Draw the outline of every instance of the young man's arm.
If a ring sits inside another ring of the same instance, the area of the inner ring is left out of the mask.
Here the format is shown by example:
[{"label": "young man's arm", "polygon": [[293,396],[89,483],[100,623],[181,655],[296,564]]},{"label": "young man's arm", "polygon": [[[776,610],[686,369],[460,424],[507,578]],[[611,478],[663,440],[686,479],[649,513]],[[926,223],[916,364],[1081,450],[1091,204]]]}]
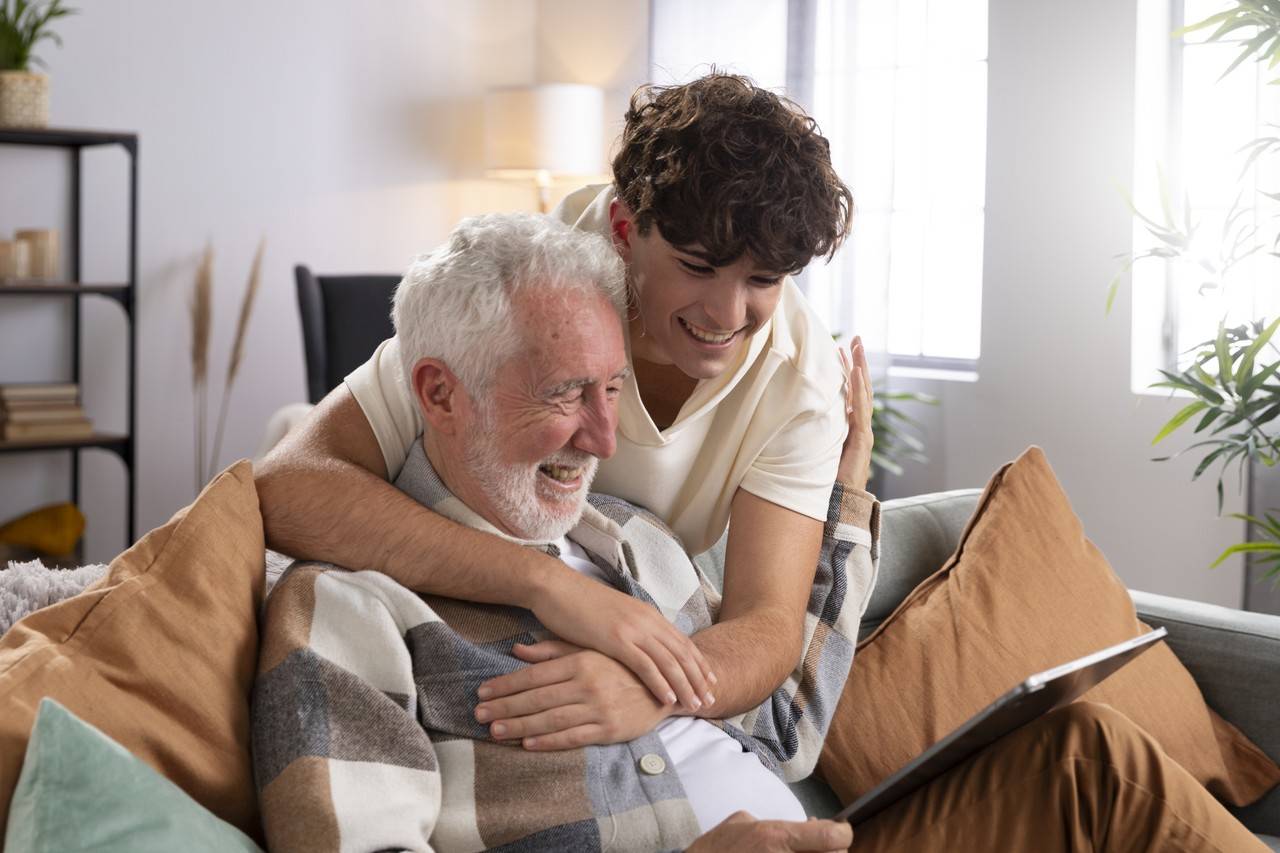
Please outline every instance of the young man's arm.
[{"label": "young man's arm", "polygon": [[383,572],[413,590],[476,602],[499,603],[529,608],[551,630],[564,639],[609,655],[631,669],[660,700],[690,704],[708,689],[706,660],[696,646],[650,607],[576,573],[557,560],[457,524],[426,509],[386,481],[386,465],[371,427],[346,385],[340,385],[319,404],[304,423],[277,446],[255,472],[268,546],[294,557]]},{"label": "young man's arm", "polygon": [[[754,709],[788,679],[788,693],[805,693],[808,701],[827,685],[808,684],[801,651],[805,643],[805,619],[816,571],[839,572],[845,576],[845,597],[856,596],[852,606],[835,600],[849,645],[845,668],[851,660],[858,620],[868,601],[876,573],[877,535],[875,499],[864,491],[870,474],[873,398],[867,361],[859,338],[854,340],[846,364],[848,376],[842,407],[848,423],[836,468],[837,485],[829,505],[825,532],[823,523],[739,489],[732,504],[723,601],[717,623],[694,636],[720,677],[715,689],[716,703],[701,707],[685,706],[676,712],[723,719]],[[483,704],[476,710],[484,721],[495,720],[504,727],[504,737],[522,737],[528,749],[558,749],[620,740],[609,732],[629,732],[654,718],[643,704],[633,703],[620,715],[592,697],[609,670],[587,655],[578,655],[556,644],[542,643],[516,649],[517,656],[536,664],[482,685]],[[799,765],[817,757],[811,743],[820,744],[833,707],[826,709],[816,739],[789,758]]]},{"label": "young man's arm", "polygon": [[[824,523],[778,505],[740,488],[733,501],[725,561],[723,602],[718,622],[694,637],[715,668],[744,657],[752,663],[735,671],[749,673],[747,682],[721,688],[722,700],[712,709],[701,709],[698,715],[724,718],[749,711],[771,694],[796,669],[805,646],[805,618],[816,572],[834,561],[831,554],[823,553],[824,564],[818,562],[824,539]],[[848,425],[839,449],[833,503],[829,503],[825,534],[829,542],[855,535],[861,546],[848,554],[847,587],[864,593],[856,605],[859,618],[874,581],[878,551],[875,499],[864,491],[871,473],[873,391],[868,363],[860,337],[854,338],[848,351],[839,350],[846,371],[841,406]],[[865,533],[853,529],[865,524]],[[856,642],[856,623],[851,638]]]},{"label": "young man's arm", "polygon": [[[760,559],[740,566],[733,586],[737,602],[721,609],[720,621],[693,636],[720,675],[714,704],[695,710],[700,717],[729,718],[746,709],[746,717],[731,721],[770,744],[787,780],[804,778],[815,764],[853,656],[859,620],[868,603],[876,575],[878,514],[875,498],[856,486],[840,482],[833,488],[826,525],[819,524],[820,554],[804,573],[786,564],[795,557],[793,532],[784,529],[796,514],[743,492],[736,509],[759,536],[740,537],[734,548],[755,548]],[[625,741],[646,733],[672,713],[690,713],[690,708],[659,708],[634,694],[643,689],[626,669],[598,653],[554,640],[515,648],[515,655],[534,664],[481,685],[477,721],[493,724],[494,738],[519,739],[528,750],[552,750]],[[792,710],[798,700],[804,712],[797,717]]]}]

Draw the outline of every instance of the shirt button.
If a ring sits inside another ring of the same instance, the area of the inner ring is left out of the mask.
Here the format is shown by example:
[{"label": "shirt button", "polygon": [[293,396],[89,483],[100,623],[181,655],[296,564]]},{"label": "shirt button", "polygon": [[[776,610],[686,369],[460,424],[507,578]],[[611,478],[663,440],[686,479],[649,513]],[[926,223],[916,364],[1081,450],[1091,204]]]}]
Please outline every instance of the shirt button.
[{"label": "shirt button", "polygon": [[643,756],[639,761],[639,766],[642,772],[654,776],[662,774],[666,768],[666,764],[663,758],[656,754],[651,753]]}]

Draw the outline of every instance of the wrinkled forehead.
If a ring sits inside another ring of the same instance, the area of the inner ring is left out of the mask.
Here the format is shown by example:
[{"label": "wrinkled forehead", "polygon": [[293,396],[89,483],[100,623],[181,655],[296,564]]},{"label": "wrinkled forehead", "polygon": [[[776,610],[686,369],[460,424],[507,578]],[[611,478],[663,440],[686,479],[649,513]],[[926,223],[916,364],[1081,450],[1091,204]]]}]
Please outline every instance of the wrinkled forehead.
[{"label": "wrinkled forehead", "polygon": [[518,341],[511,364],[529,382],[539,386],[553,385],[572,379],[606,382],[628,366],[621,320],[613,306],[605,296],[597,291],[581,291],[571,290],[548,293],[526,292],[515,300],[515,333]]}]

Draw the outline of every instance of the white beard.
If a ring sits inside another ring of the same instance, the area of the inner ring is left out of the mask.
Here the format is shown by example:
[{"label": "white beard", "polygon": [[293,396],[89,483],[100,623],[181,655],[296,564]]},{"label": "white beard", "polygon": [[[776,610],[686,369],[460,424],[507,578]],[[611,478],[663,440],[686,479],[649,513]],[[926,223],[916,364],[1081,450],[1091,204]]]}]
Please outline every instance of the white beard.
[{"label": "white beard", "polygon": [[[483,405],[479,407],[477,422],[463,449],[463,459],[482,491],[507,528],[520,538],[536,541],[553,541],[562,537],[577,524],[585,506],[586,498],[598,464],[598,458],[588,453],[564,449],[534,464],[505,464],[500,462],[501,448],[492,429],[489,407]],[[569,494],[552,489],[538,469],[545,464],[584,468],[580,488]]]}]

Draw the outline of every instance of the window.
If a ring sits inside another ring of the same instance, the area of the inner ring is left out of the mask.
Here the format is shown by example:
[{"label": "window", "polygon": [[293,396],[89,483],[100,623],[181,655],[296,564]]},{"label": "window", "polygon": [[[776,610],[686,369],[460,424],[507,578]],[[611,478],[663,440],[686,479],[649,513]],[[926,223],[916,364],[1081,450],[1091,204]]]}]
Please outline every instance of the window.
[{"label": "window", "polygon": [[987,4],[985,0],[775,0],[755,3],[654,1],[652,54],[656,82],[684,81],[706,71],[710,64],[749,75],[761,85],[787,92],[813,115],[832,144],[834,166],[854,191],[856,210],[853,237],[830,264],[811,264],[800,284],[835,332],[861,334],[871,350],[889,351],[894,363],[916,367],[973,369],[979,354],[985,187]]},{"label": "window", "polygon": [[[1280,118],[1280,87],[1266,85],[1277,73],[1250,60],[1222,78],[1244,40],[1204,43],[1205,30],[1172,40],[1168,35],[1188,23],[1196,23],[1232,5],[1218,0],[1144,0],[1139,7],[1139,29],[1134,199],[1136,210],[1161,222],[1169,215],[1185,233],[1190,222],[1193,236],[1186,257],[1171,262],[1141,261],[1133,269],[1133,389],[1142,392],[1156,379],[1155,368],[1178,369],[1188,365],[1193,347],[1214,337],[1220,320],[1232,325],[1280,313],[1280,294],[1263,282],[1275,273],[1274,260],[1264,250],[1244,255],[1275,232],[1270,223],[1280,207],[1262,191],[1280,189],[1273,158],[1264,157],[1242,173],[1246,157],[1240,149],[1256,137],[1275,136]],[[1159,245],[1140,218],[1135,218],[1133,251],[1136,255]]]}]

